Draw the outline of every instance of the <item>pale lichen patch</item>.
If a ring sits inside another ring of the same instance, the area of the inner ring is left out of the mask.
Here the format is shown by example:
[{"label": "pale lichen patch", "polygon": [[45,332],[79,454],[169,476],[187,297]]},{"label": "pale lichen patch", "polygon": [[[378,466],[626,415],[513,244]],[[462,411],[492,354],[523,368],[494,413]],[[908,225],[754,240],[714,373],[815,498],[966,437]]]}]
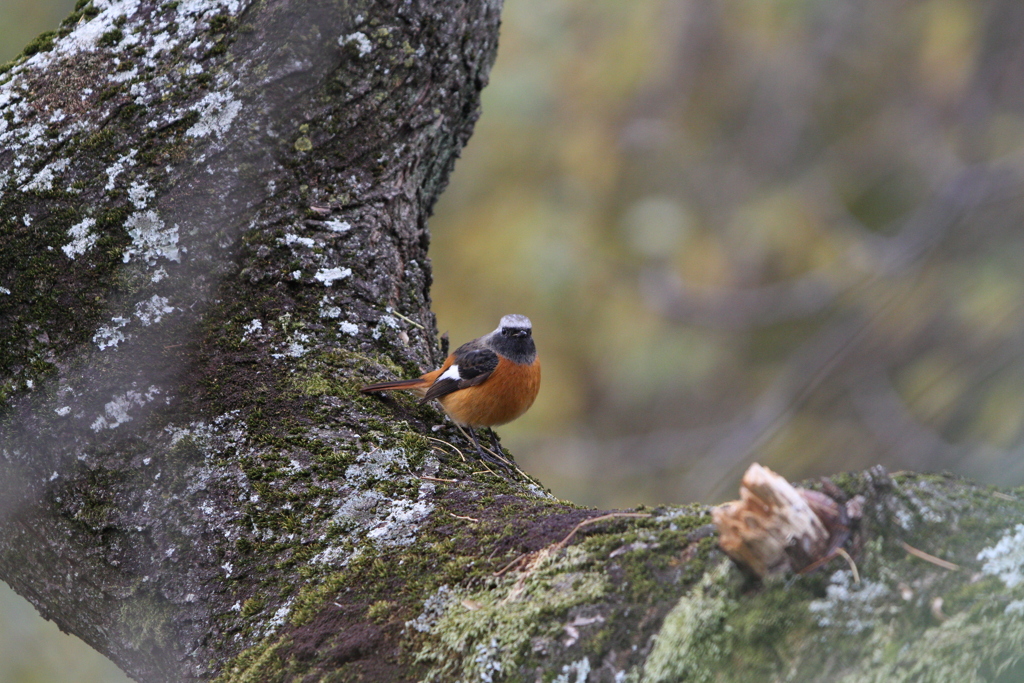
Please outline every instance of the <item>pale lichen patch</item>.
[{"label": "pale lichen patch", "polygon": [[326,318],[335,319],[341,316],[343,310],[338,306],[333,303],[328,296],[324,296],[320,302],[320,318]]},{"label": "pale lichen patch", "polygon": [[104,187],[104,191],[110,191],[114,189],[117,177],[128,167],[136,163],[135,157],[137,153],[137,149],[132,148],[126,154],[122,155],[110,166],[104,171],[108,177],[108,181]]},{"label": "pale lichen patch", "polygon": [[333,220],[328,220],[324,222],[324,226],[329,230],[336,233],[344,233],[349,231],[352,227],[347,221]]},{"label": "pale lichen patch", "polygon": [[281,243],[290,246],[296,244],[309,248],[313,248],[315,246],[315,242],[313,239],[296,235],[291,233],[288,233],[282,238]]},{"label": "pale lichen patch", "polygon": [[440,586],[437,590],[426,598],[423,605],[422,611],[416,618],[406,622],[405,626],[421,633],[429,632],[456,596],[449,586],[445,584]]},{"label": "pale lichen patch", "polygon": [[276,359],[291,358],[299,358],[305,355],[308,351],[307,343],[312,339],[310,335],[303,332],[297,331],[286,340],[283,349],[276,353],[272,353],[270,356]]},{"label": "pale lichen patch", "polygon": [[294,598],[290,598],[278,609],[267,623],[265,634],[269,635],[275,632],[286,623],[289,615],[291,613],[294,602]]},{"label": "pale lichen patch", "polygon": [[116,346],[127,338],[121,330],[128,324],[130,319],[118,316],[115,316],[109,325],[103,325],[93,335],[92,340],[98,347],[101,350]]},{"label": "pale lichen patch", "polygon": [[150,402],[161,393],[160,389],[154,385],[144,392],[133,390],[128,390],[122,394],[116,395],[104,405],[104,413],[96,418],[91,425],[91,429],[96,432],[106,429],[113,429],[133,419],[129,412],[132,408],[142,406]]},{"label": "pale lichen patch", "polygon": [[[425,498],[427,494],[423,492],[420,500],[412,501],[401,499],[392,501],[388,508],[388,515],[378,526],[367,532],[367,537],[381,546],[406,546],[415,541],[418,524],[428,517],[435,507]],[[425,483],[422,488],[431,486]]]},{"label": "pale lichen patch", "polygon": [[127,263],[136,255],[140,256],[151,266],[156,265],[156,259],[160,257],[176,262],[180,261],[179,236],[179,229],[177,224],[167,228],[164,222],[153,209],[143,211],[139,211],[131,215],[124,225],[132,239],[132,245],[125,250],[123,256],[123,262]]},{"label": "pale lichen patch", "polygon": [[70,160],[66,159],[59,159],[48,164],[33,177],[33,179],[22,188],[25,191],[48,191],[52,189],[55,176],[66,169],[70,164]]},{"label": "pale lichen patch", "polygon": [[352,274],[352,270],[346,267],[322,268],[314,275],[314,279],[322,283],[329,288],[336,281],[350,277]]},{"label": "pale lichen patch", "polygon": [[200,115],[199,121],[186,131],[186,135],[193,137],[211,137],[219,138],[225,135],[230,129],[233,122],[241,110],[242,103],[229,93],[221,92],[212,92],[203,98],[194,108]]},{"label": "pale lichen patch", "polygon": [[838,570],[831,576],[825,598],[812,601],[807,608],[815,615],[819,626],[823,628],[837,626],[850,635],[858,634],[873,628],[879,617],[889,612],[881,604],[892,595],[891,590],[882,583],[868,579],[854,582],[852,572],[848,570]]},{"label": "pale lichen patch", "polygon": [[98,236],[91,229],[97,224],[94,218],[86,218],[68,229],[68,236],[73,240],[62,247],[62,250],[69,259],[73,259],[77,256],[83,254],[87,251],[96,243]]},{"label": "pale lichen patch", "polygon": [[141,210],[146,208],[150,200],[155,198],[155,193],[145,181],[133,181],[129,187],[128,194],[129,199],[136,209]]},{"label": "pale lichen patch", "polygon": [[254,318],[243,327],[242,341],[248,340],[250,336],[263,330],[263,325],[261,320]]},{"label": "pale lichen patch", "polygon": [[[336,527],[345,529],[348,539],[369,539],[377,549],[404,547],[415,542],[420,526],[434,510],[432,499],[435,489],[434,483],[420,479],[412,473],[407,454],[403,449],[375,449],[357,455],[355,462],[347,467],[345,473],[345,491],[343,497],[333,502],[337,508],[331,520]],[[359,547],[352,551],[348,545],[330,545],[311,560],[316,563],[342,567],[360,553]],[[375,483],[384,481],[393,482],[404,490],[416,486],[415,498],[388,495],[374,488]],[[429,455],[423,465],[425,471],[436,471],[439,464],[435,457]]]},{"label": "pale lichen patch", "polygon": [[384,315],[379,319],[378,324],[372,332],[372,336],[375,340],[380,338],[384,333],[386,329],[399,330],[400,326],[397,320],[393,317],[389,315]]},{"label": "pale lichen patch", "polygon": [[167,298],[155,294],[148,299],[138,303],[135,307],[135,315],[140,321],[145,326],[160,322],[164,316],[173,312],[177,309],[169,304]]},{"label": "pale lichen patch", "polygon": [[1019,524],[1011,531],[1007,531],[995,546],[988,547],[980,551],[977,556],[977,561],[983,561],[982,572],[988,575],[996,576],[1009,588],[1014,588],[1024,582],[1024,524]]},{"label": "pale lichen patch", "polygon": [[338,38],[338,44],[342,46],[354,45],[357,50],[360,57],[364,57],[372,51],[373,47],[372,43],[366,35],[362,32],[355,32]]},{"label": "pale lichen patch", "polygon": [[588,656],[581,659],[563,666],[559,675],[554,679],[553,683],[587,683],[591,670],[591,665]]}]

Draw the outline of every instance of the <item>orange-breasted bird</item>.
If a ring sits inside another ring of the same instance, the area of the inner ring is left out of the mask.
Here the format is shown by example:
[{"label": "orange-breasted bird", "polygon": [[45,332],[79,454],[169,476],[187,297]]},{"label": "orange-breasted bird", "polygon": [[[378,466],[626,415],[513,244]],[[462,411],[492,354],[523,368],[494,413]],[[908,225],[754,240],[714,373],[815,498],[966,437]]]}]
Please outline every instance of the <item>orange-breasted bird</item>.
[{"label": "orange-breasted bird", "polygon": [[541,369],[532,335],[532,324],[525,315],[512,314],[502,317],[498,328],[492,332],[464,344],[447,357],[442,366],[415,379],[393,381],[367,385],[360,390],[365,393],[393,390],[413,390],[421,395],[421,404],[437,398],[446,413],[455,423],[468,428],[481,459],[508,466],[505,462],[485,454],[473,428],[499,426],[520,417],[533,403],[539,390]]}]

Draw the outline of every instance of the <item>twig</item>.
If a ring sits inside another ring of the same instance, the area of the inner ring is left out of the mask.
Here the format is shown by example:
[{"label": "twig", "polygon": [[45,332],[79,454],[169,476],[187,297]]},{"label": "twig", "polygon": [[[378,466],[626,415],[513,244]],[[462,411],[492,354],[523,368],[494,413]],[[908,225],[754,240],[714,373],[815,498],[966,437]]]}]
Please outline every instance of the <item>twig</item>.
[{"label": "twig", "polygon": [[564,548],[580,528],[587,525],[613,518],[624,517],[651,517],[650,513],[620,513],[607,514],[581,521],[560,542],[537,551],[525,553],[516,558],[494,574],[495,577],[499,577],[527,559],[533,560],[532,564],[536,566],[536,560]]},{"label": "twig", "polygon": [[464,455],[460,449],[452,444],[442,439],[436,438],[437,437],[426,436],[427,439],[438,442],[444,444],[452,449],[457,453],[458,453],[464,463],[466,459]]},{"label": "twig", "polygon": [[423,480],[448,483],[461,483],[457,480],[440,478],[434,477],[427,475],[419,475],[419,478]]},{"label": "twig", "polygon": [[858,569],[852,557],[843,548],[839,547],[835,549],[835,554],[843,557],[847,562],[851,570],[855,585],[856,584],[860,584],[860,579]]},{"label": "twig", "polygon": [[580,528],[587,525],[614,518],[626,517],[629,518],[643,518],[650,517],[651,513],[635,513],[613,512],[584,520],[577,524],[569,534],[561,541],[553,547],[557,550],[564,549],[568,543]]},{"label": "twig", "polygon": [[948,570],[955,571],[960,569],[959,565],[946,561],[911,546],[904,541],[900,541],[900,544],[907,553]]},{"label": "twig", "polygon": [[448,512],[448,514],[455,518],[470,521],[478,524],[480,520],[472,517],[466,516],[462,516],[454,514],[455,513]]},{"label": "twig", "polygon": [[423,325],[401,314],[396,311],[392,310],[391,313],[396,316],[420,329],[426,329]]},{"label": "twig", "polygon": [[564,549],[579,529],[587,525],[610,519],[624,517],[636,518],[650,517],[651,513],[609,513],[581,521],[558,543],[545,547],[533,552],[522,555],[507,566],[494,575],[499,577],[514,566],[524,565],[508,595],[503,599],[501,605],[514,601],[525,589],[525,585],[527,580],[547,558]]},{"label": "twig", "polygon": [[[492,450],[480,444],[478,440],[472,439],[462,426],[457,423],[454,423],[466,439],[474,442],[474,444],[479,445],[481,449],[486,451],[506,465],[510,467],[514,467],[503,455],[497,454]],[[487,471],[491,471],[489,467]],[[486,464],[483,465],[486,469]]]},{"label": "twig", "polygon": [[800,575],[805,575],[815,571],[840,555],[845,558],[850,567],[855,583],[859,585],[860,581],[859,573],[853,558],[841,547],[838,546],[810,564],[795,572]]},{"label": "twig", "polygon": [[[518,473],[525,478],[529,479],[528,475],[513,462],[510,462],[503,454],[497,453],[491,449],[479,444],[479,440],[472,439],[461,425],[454,423],[466,439],[472,441],[482,449],[514,471]],[[488,467],[486,462],[481,461],[481,465],[485,468],[486,471],[496,476],[500,476]],[[473,473],[474,474],[483,473],[484,469]]]},{"label": "twig", "polygon": [[521,562],[532,553],[523,553],[504,566],[503,568],[494,573],[493,577],[499,577]]}]

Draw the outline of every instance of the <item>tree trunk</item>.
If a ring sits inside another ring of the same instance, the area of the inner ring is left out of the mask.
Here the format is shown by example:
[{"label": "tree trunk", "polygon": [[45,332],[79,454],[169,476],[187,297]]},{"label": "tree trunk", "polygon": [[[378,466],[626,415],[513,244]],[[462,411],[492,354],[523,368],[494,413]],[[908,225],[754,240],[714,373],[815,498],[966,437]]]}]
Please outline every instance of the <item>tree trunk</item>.
[{"label": "tree trunk", "polygon": [[[526,475],[486,472],[463,437],[433,408],[404,397],[366,397],[357,392],[364,382],[413,375],[441,361],[430,307],[427,217],[471,131],[496,46],[500,4],[486,0],[394,2],[95,1],[82,2],[57,33],[36,40],[0,77],[0,482],[0,576],[63,629],[78,635],[140,681],[210,680],[752,680],[750,676],[891,681],[896,670],[932,672],[913,680],[1020,678],[1024,603],[1013,567],[1024,553],[1011,527],[1024,510],[1019,498],[936,477],[892,479],[878,472],[840,479],[844,491],[867,496],[865,521],[856,537],[862,583],[838,565],[788,584],[750,585],[718,553],[706,510],[697,507],[608,514],[555,500]],[[972,570],[951,570],[907,554],[900,540]]]}]

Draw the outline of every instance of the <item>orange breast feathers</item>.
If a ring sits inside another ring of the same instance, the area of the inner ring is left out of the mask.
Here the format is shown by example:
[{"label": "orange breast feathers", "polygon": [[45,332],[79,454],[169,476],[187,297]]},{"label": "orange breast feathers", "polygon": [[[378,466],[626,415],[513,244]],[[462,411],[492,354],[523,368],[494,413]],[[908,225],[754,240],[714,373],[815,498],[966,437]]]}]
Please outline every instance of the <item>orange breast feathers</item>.
[{"label": "orange breast feathers", "polygon": [[[452,420],[460,425],[472,427],[491,427],[505,424],[519,417],[527,411],[533,403],[539,391],[541,374],[539,358],[535,358],[532,364],[517,364],[503,357],[499,357],[498,365],[486,380],[480,384],[457,390],[439,398],[442,407]],[[446,370],[451,363],[450,357],[441,368],[423,377],[432,381]]]}]

